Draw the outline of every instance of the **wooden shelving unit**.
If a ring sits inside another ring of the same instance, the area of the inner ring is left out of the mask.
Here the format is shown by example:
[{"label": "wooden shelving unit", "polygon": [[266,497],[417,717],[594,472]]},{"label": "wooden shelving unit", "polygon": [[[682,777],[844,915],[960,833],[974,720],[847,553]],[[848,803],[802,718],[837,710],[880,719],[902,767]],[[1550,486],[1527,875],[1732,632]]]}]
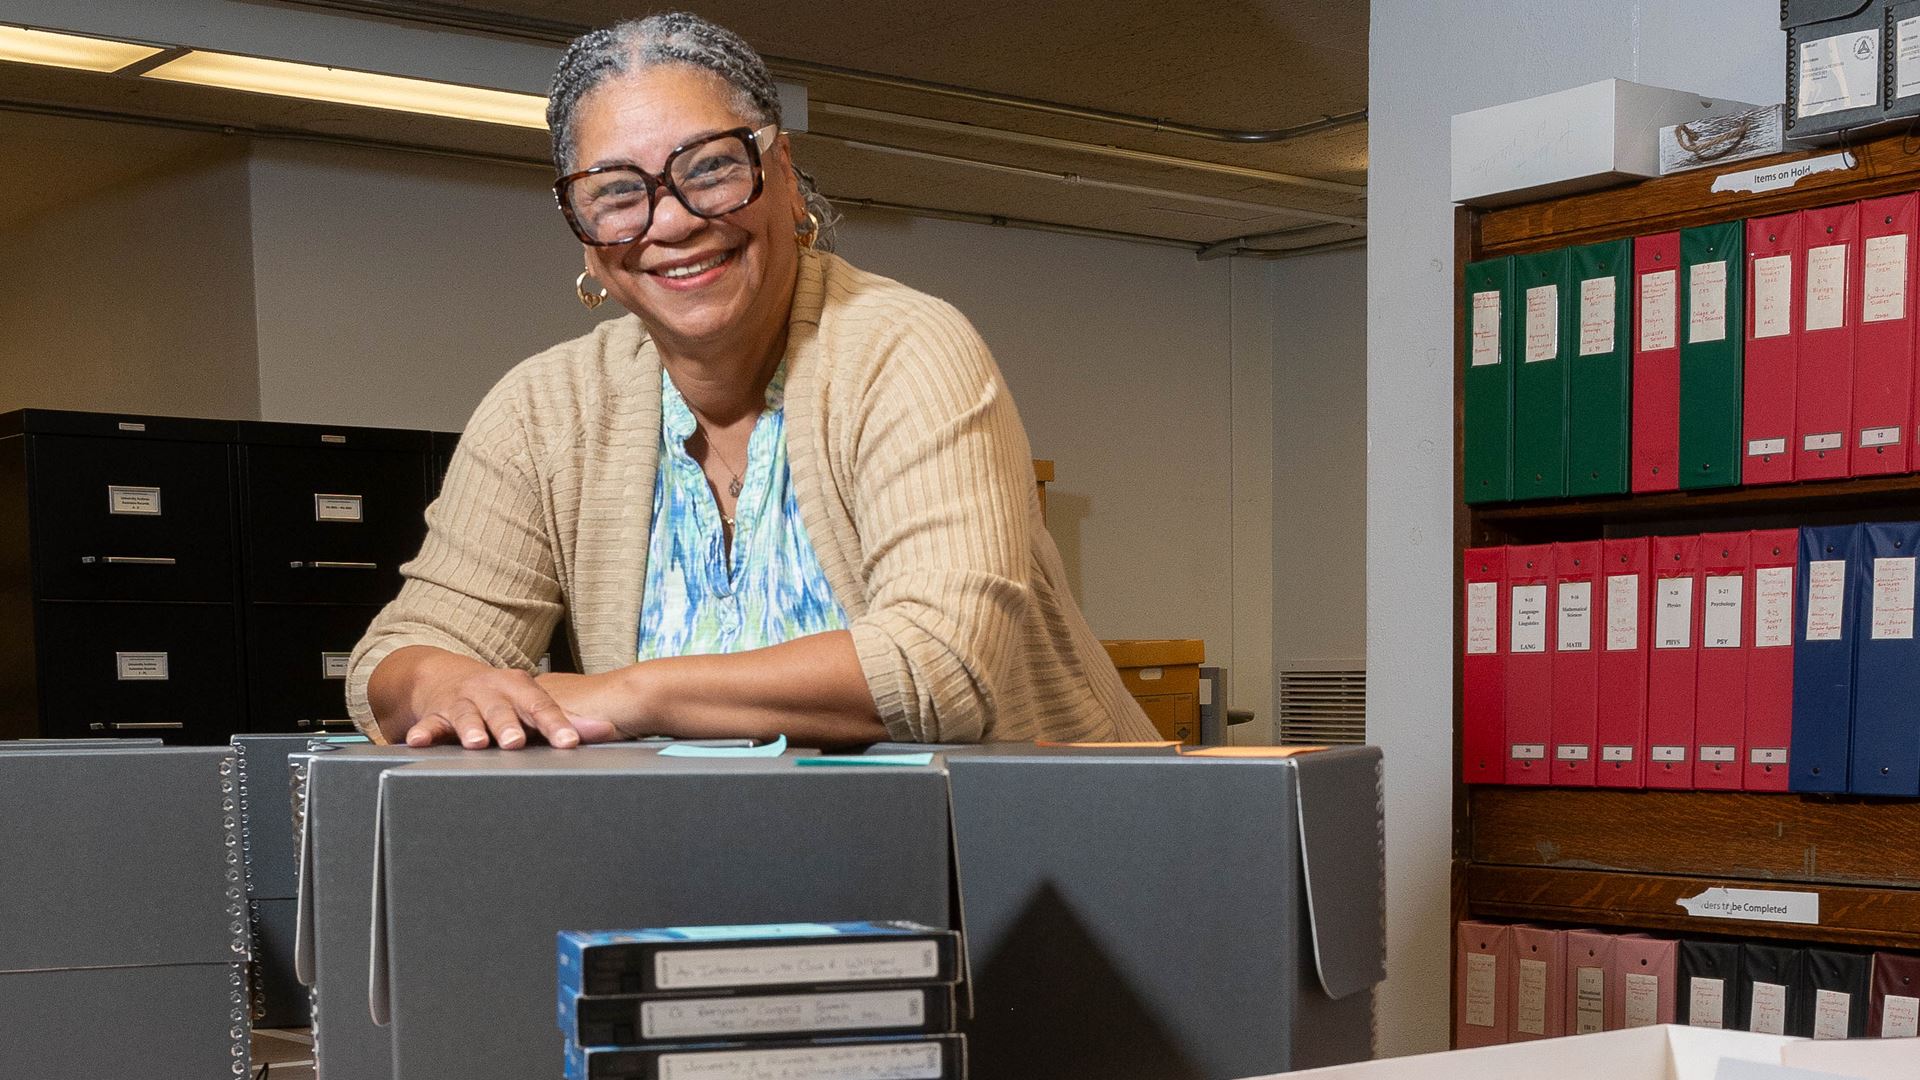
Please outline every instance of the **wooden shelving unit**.
[{"label": "wooden shelving unit", "polygon": [[[1478,917],[1920,950],[1920,802],[1800,795],[1463,786],[1456,779],[1453,902],[1456,917]],[[1909,152],[1897,135],[1855,149],[1858,168],[1812,176],[1791,189],[1763,194],[1712,193],[1715,176],[1836,151],[1824,149],[1695,172],[1616,189],[1485,212],[1462,210],[1457,217],[1456,297],[1469,261],[1920,190],[1920,153]],[[1880,520],[1920,520],[1920,475],[1468,507],[1463,499],[1461,446],[1455,438],[1454,626],[1465,622],[1460,552],[1472,546]],[[1713,886],[1810,891],[1820,895],[1819,926],[1693,918],[1677,902]],[[1463,415],[1464,327],[1455,323],[1456,416]],[[1456,751],[1460,721],[1460,653],[1456,646],[1453,708]]]}]

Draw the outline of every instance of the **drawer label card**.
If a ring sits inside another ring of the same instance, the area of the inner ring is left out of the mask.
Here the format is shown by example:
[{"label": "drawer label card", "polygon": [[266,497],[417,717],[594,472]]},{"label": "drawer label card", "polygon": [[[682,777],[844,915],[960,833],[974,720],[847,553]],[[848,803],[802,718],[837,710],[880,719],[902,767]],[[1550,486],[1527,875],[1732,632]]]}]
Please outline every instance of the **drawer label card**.
[{"label": "drawer label card", "polygon": [[1814,892],[1738,889],[1713,887],[1695,896],[1676,901],[1693,917],[1819,925],[1819,894]]},{"label": "drawer label card", "polygon": [[321,655],[322,679],[343,680],[347,678],[351,653],[347,652],[323,652]]},{"label": "drawer label card", "polygon": [[169,679],[169,657],[167,652],[115,652],[117,679],[121,681],[163,681]]},{"label": "drawer label card", "polygon": [[314,499],[315,520],[321,522],[336,522],[359,523],[363,522],[363,497],[359,495],[337,494],[323,494],[315,493]]},{"label": "drawer label card", "polygon": [[107,489],[110,515],[158,516],[162,515],[162,491],[161,487],[109,485]]}]

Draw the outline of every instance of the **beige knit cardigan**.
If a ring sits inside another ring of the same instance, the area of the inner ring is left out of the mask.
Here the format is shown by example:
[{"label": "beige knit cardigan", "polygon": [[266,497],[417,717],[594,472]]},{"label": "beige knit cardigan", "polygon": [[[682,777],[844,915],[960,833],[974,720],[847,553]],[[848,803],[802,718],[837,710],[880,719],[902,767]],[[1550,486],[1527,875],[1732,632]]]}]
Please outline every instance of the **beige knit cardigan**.
[{"label": "beige knit cardigan", "polygon": [[[786,432],[800,514],[834,594],[848,615],[858,658],[883,722],[896,740],[917,742],[1148,739],[1156,736],[1068,592],[1063,564],[1040,516],[1027,437],[998,368],[975,330],[952,306],[825,254],[808,252],[801,260],[787,341]],[[427,511],[428,535],[418,556],[403,567],[404,585],[354,650],[347,686],[348,709],[362,730],[374,735],[366,684],[376,665],[398,647],[430,645],[505,667],[529,669],[565,610],[584,672],[604,672],[635,662],[661,420],[660,356],[638,319],[627,315],[520,363],[481,401],[454,456],[442,493]]]}]

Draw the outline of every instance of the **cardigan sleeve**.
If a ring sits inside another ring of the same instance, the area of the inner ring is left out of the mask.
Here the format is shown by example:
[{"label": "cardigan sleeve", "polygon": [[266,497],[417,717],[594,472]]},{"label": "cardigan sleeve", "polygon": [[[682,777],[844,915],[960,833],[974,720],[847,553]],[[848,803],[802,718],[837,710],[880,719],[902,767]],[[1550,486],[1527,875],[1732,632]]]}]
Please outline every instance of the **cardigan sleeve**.
[{"label": "cardigan sleeve", "polygon": [[925,306],[898,322],[866,370],[854,440],[854,522],[863,550],[867,608],[849,627],[880,717],[896,739],[925,742],[977,742],[1006,694],[1016,644],[1032,601],[1029,503],[1034,497],[1028,441],[1001,374],[976,330],[952,306],[927,298]]},{"label": "cardigan sleeve", "polygon": [[535,477],[530,443],[509,381],[497,386],[476,410],[453,456],[442,492],[426,512],[428,532],[418,556],[401,567],[404,582],[397,598],[385,606],[351,654],[346,698],[352,720],[378,742],[366,688],[375,667],[391,653],[406,646],[424,645],[475,658],[494,666],[529,669],[562,612],[553,550]]}]

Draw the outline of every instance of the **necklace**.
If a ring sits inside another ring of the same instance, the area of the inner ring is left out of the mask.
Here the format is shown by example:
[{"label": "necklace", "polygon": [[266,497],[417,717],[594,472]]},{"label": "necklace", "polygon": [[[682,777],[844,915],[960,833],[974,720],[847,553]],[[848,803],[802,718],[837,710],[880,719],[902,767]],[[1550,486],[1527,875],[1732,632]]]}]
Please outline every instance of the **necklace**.
[{"label": "necklace", "polygon": [[[740,471],[732,466],[720,452],[701,420],[696,416],[696,424],[707,447],[721,463],[731,476],[731,480],[728,486],[728,493],[730,497],[737,499],[742,491],[743,483]],[[732,521],[729,517],[726,524],[731,525]]]}]

